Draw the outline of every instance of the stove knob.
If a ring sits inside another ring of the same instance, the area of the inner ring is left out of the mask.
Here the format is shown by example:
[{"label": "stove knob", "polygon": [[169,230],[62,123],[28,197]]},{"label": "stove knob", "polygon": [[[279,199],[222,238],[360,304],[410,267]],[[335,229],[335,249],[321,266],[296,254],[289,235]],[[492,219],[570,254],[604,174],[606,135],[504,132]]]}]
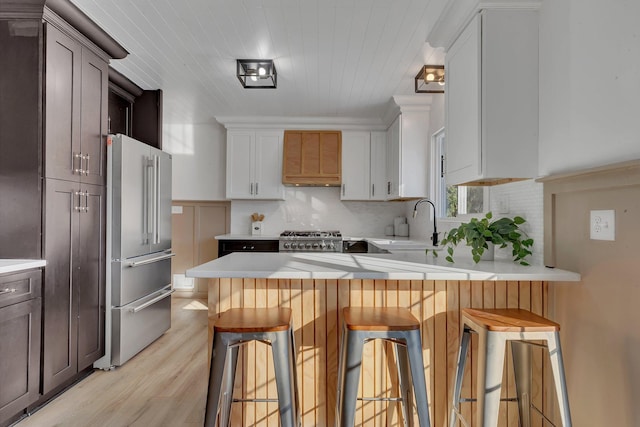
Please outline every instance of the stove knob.
[{"label": "stove knob", "polygon": [[312,244],[311,243],[307,243],[306,246],[307,249],[311,249],[312,248]]},{"label": "stove knob", "polygon": [[313,243],[313,249],[319,249],[320,245],[316,242],[317,243]]},{"label": "stove knob", "polygon": [[296,249],[297,245],[296,243],[291,243],[291,249]]},{"label": "stove knob", "polygon": [[325,242],[324,241],[320,243],[320,249],[324,250],[324,248],[325,250],[327,246]]},{"label": "stove knob", "polygon": [[285,249],[289,249],[290,248],[290,244],[288,243],[284,243],[283,246]]},{"label": "stove knob", "polygon": [[329,251],[330,250],[334,250],[335,248],[335,246],[333,242],[330,242],[328,246]]}]

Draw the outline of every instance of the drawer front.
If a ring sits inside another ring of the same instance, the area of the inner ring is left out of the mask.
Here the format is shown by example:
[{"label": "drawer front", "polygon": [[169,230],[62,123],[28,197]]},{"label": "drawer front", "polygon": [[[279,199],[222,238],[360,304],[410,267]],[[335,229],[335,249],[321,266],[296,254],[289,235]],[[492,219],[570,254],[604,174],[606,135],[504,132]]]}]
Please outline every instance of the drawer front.
[{"label": "drawer front", "polygon": [[118,366],[123,364],[165,333],[171,326],[171,288],[164,289],[126,306],[112,309],[112,319],[113,323],[112,334],[112,364]]},{"label": "drawer front", "polygon": [[9,273],[4,275],[0,275],[0,308],[39,297],[41,296],[42,278],[42,270],[38,269],[15,273]]},{"label": "drawer front", "polygon": [[[140,257],[120,262],[112,262],[112,306],[124,306],[138,299],[164,288],[171,283],[171,258],[166,258],[164,254],[148,256],[149,257]],[[152,260],[159,258],[159,260],[155,261]]]},{"label": "drawer front", "polygon": [[279,242],[278,240],[221,240],[219,243],[219,256],[223,256],[233,252],[278,252]]}]

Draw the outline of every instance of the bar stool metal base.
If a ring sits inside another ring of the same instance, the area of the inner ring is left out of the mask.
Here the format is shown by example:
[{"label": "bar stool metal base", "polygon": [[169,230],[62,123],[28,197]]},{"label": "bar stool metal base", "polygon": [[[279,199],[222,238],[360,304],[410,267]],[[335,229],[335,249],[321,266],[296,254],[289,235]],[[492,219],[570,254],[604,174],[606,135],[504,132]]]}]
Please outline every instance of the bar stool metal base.
[{"label": "bar stool metal base", "polygon": [[[297,383],[295,353],[295,347],[292,328],[280,331],[246,332],[215,332],[214,336],[205,419],[205,426],[215,427],[218,414],[220,410],[220,426],[228,427],[230,422],[231,405],[233,401],[233,390],[239,347],[251,341],[259,341],[271,346],[272,351],[280,417],[280,425],[284,427],[295,427],[300,425],[299,402]],[[237,401],[272,401],[272,399],[240,399]]]},{"label": "bar stool metal base", "polygon": [[[560,411],[560,416],[563,426],[572,427],[559,334],[556,330],[534,330],[492,331],[466,318],[463,311],[463,330],[458,357],[454,388],[450,427],[455,427],[458,419],[463,420],[460,414],[461,390],[463,377],[472,333],[477,333],[479,337],[478,348],[477,399],[477,424],[486,427],[497,426],[506,342],[511,344],[519,414],[520,426],[529,427],[532,407],[539,412],[531,403],[531,346],[547,348],[549,354]],[[545,341],[546,345],[539,344],[529,341]]]},{"label": "bar stool metal base", "polygon": [[363,347],[366,342],[377,339],[391,341],[394,345],[394,350],[399,380],[400,398],[359,398],[363,400],[400,400],[402,404],[402,410],[405,427],[413,426],[413,408],[412,391],[415,396],[416,407],[419,421],[421,427],[429,427],[430,425],[422,351],[420,329],[400,330],[351,330],[343,323],[342,332],[341,352],[339,360],[338,383],[336,413],[336,426],[349,427],[354,425],[358,386],[362,361]]}]

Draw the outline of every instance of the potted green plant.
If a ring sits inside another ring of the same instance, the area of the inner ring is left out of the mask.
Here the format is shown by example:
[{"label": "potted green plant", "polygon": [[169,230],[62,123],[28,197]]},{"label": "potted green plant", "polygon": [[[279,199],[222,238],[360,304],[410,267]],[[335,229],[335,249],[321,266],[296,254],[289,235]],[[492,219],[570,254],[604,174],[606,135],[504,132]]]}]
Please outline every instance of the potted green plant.
[{"label": "potted green plant", "polygon": [[[492,213],[488,212],[483,219],[473,218],[468,222],[450,230],[441,242],[442,246],[448,246],[446,260],[453,263],[454,247],[462,242],[471,247],[471,252],[474,262],[478,263],[485,252],[489,249],[489,245],[494,245],[500,248],[504,248],[511,245],[512,249],[513,261],[525,265],[529,265],[525,258],[532,254],[531,249],[534,241],[519,227],[527,221],[518,215],[513,218],[505,217],[492,221]],[[437,256],[436,250],[432,252]]]}]

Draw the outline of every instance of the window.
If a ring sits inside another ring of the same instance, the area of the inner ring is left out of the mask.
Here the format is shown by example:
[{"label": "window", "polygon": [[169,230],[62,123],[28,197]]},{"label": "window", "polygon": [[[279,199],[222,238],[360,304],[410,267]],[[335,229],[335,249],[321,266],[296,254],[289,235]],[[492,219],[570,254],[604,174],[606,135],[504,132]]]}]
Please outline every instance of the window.
[{"label": "window", "polygon": [[480,213],[486,211],[485,206],[488,199],[488,190],[486,187],[466,186],[454,186],[446,184],[444,171],[446,147],[445,146],[445,134],[444,127],[432,135],[432,165],[431,169],[432,173],[431,180],[432,186],[431,193],[437,208],[437,215],[442,218],[455,217],[462,215]]}]

